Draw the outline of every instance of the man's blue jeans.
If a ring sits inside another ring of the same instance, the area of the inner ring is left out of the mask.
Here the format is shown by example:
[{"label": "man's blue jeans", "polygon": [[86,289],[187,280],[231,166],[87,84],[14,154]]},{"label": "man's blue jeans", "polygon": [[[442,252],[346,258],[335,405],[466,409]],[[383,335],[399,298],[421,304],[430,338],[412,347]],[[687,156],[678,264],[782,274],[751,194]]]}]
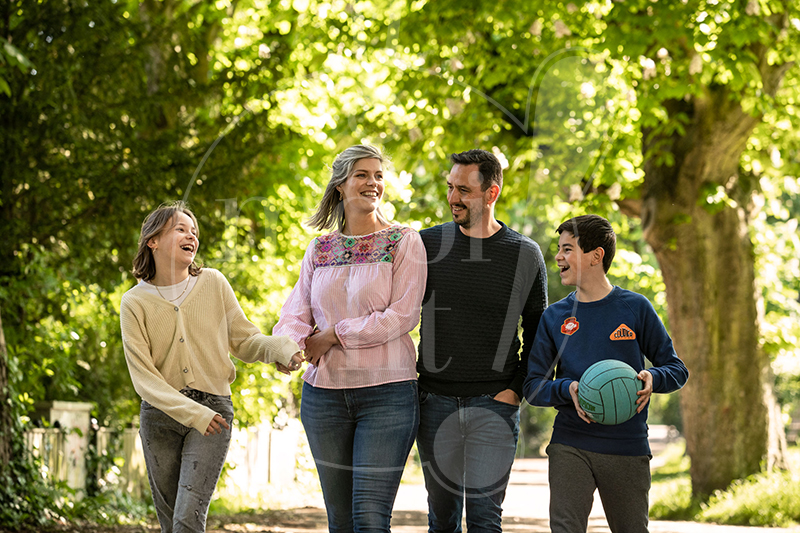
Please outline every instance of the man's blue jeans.
[{"label": "man's blue jeans", "polygon": [[[209,505],[227,455],[231,436],[230,429],[221,428],[223,433],[205,436],[193,428],[185,426],[143,400],[140,412],[140,433],[147,470],[153,498],[162,533],[204,533]],[[184,389],[183,394],[219,413],[232,428],[234,412],[230,396],[220,396],[191,389]]]},{"label": "man's blue jeans", "polygon": [[420,425],[417,440],[428,495],[429,515],[429,532],[434,533],[460,533],[465,500],[467,529],[471,532],[501,532],[502,504],[515,454],[519,430],[519,407],[494,400],[491,396],[465,397],[444,396],[422,391],[420,395]]},{"label": "man's blue jeans", "polygon": [[333,533],[346,532],[389,531],[392,509],[408,455],[415,438],[419,423],[419,412],[416,380],[354,389],[326,389],[304,384],[301,407],[301,418],[317,468],[327,512],[329,531]]}]

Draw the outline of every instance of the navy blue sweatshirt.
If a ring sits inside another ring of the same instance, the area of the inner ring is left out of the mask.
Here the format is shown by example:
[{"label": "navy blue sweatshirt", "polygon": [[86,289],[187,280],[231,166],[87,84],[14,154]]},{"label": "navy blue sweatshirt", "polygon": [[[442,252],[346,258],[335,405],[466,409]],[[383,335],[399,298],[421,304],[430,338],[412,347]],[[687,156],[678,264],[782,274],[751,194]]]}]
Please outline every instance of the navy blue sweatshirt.
[{"label": "navy blue sweatshirt", "polygon": [[638,373],[645,368],[645,357],[653,366],[648,369],[653,377],[653,393],[668,393],[680,389],[688,380],[688,369],[675,353],[672,341],[651,303],[643,295],[615,287],[605,298],[594,302],[578,302],[574,293],[549,307],[542,316],[528,363],[528,372],[524,387],[524,395],[530,404],[538,406],[553,406],[558,410],[551,441],[591,452],[619,455],[650,455],[646,421],[648,412],[647,408],[625,423],[614,425],[588,424],[579,418],[569,392],[570,382],[579,380],[585,370],[599,360],[614,359],[627,363]]}]

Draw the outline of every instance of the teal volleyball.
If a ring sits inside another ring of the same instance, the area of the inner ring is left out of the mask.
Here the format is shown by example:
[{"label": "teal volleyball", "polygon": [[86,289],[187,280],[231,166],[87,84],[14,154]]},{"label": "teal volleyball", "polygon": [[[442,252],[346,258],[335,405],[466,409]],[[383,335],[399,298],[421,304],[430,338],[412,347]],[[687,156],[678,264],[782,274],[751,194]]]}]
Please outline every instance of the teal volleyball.
[{"label": "teal volleyball", "polygon": [[619,360],[602,360],[590,366],[584,373],[579,381],[578,394],[580,406],[592,420],[601,424],[608,425],[620,424],[632,418],[636,413],[637,391],[641,390],[643,382],[636,378],[637,372],[629,365]]}]

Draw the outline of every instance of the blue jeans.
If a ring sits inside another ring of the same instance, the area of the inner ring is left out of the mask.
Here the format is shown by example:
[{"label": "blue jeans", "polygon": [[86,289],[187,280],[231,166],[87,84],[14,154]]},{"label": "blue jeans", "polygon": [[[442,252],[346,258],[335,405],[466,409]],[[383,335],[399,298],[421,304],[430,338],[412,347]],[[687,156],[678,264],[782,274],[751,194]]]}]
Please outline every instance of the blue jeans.
[{"label": "blue jeans", "polygon": [[417,442],[428,494],[429,518],[429,533],[460,533],[465,499],[468,532],[502,532],[501,524],[502,504],[515,454],[519,430],[519,407],[494,400],[491,396],[465,397],[444,396],[422,391],[419,395],[421,416]]},{"label": "blue jeans", "polygon": [[[226,458],[231,437],[231,430],[222,428],[221,434],[205,436],[193,428],[185,426],[143,400],[140,412],[140,433],[152,495],[162,533],[201,533],[205,531],[208,508]],[[231,398],[227,396],[220,396],[191,389],[183,389],[183,394],[219,413],[232,426],[234,413]]]},{"label": "blue jeans", "polygon": [[301,407],[301,418],[317,468],[327,512],[329,532],[389,531],[392,509],[407,458],[417,432],[419,421],[416,380],[355,389],[326,389],[304,384]]}]

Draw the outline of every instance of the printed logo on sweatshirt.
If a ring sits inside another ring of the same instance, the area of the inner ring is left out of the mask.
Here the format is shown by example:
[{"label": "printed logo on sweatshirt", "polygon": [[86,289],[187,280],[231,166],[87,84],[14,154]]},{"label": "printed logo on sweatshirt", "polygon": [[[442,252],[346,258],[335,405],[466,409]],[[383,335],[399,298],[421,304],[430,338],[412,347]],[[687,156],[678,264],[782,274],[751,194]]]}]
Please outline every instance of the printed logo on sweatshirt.
[{"label": "printed logo on sweatshirt", "polygon": [[579,328],[579,323],[575,317],[570,317],[565,320],[561,327],[561,333],[570,336],[576,332]]},{"label": "printed logo on sweatshirt", "polygon": [[625,324],[621,324],[610,336],[610,340],[614,341],[621,340],[632,340],[636,339],[636,333]]}]

